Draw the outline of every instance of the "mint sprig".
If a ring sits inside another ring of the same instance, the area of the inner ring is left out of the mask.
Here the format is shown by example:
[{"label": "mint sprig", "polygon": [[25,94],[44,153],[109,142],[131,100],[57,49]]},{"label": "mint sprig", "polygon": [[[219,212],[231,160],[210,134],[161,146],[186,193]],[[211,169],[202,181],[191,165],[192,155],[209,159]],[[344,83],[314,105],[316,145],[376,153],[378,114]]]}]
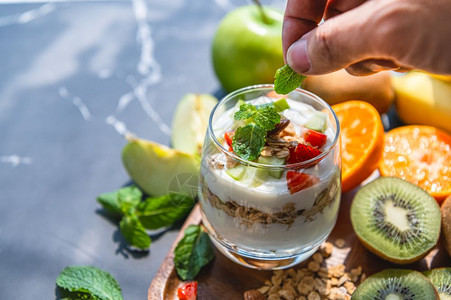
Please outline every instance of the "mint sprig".
[{"label": "mint sprig", "polygon": [[275,108],[274,103],[268,103],[257,106],[247,103],[240,104],[240,106],[238,111],[234,114],[234,120],[244,120],[248,124],[237,128],[234,135],[232,145],[233,150],[238,156],[251,161],[256,160],[260,154],[265,144],[267,132],[274,129],[276,124],[280,123],[281,117],[277,109]]},{"label": "mint sprig", "polygon": [[254,123],[249,124],[238,128],[237,129],[233,138],[232,145],[233,150],[236,154],[245,159],[252,161],[258,158],[265,144],[267,131],[266,131]]},{"label": "mint sprig", "polygon": [[182,280],[192,280],[199,272],[201,268],[207,264],[214,258],[214,254],[209,237],[202,229],[199,225],[190,225],[185,229],[184,236],[177,245],[174,251],[174,262],[177,273]]},{"label": "mint sprig", "polygon": [[65,299],[85,299],[108,300],[123,300],[120,286],[114,277],[107,272],[91,266],[68,266],[59,275],[56,280],[56,285],[67,293],[64,293]]},{"label": "mint sprig", "polygon": [[101,194],[96,200],[103,206],[105,210],[120,218],[119,227],[121,233],[128,244],[143,250],[147,250],[151,243],[151,237],[147,234],[146,229],[152,230],[171,225],[188,214],[194,204],[194,199],[184,194],[175,193],[155,198],[149,197],[142,201],[142,192],[135,186],[131,186],[109,193]]},{"label": "mint sprig", "polygon": [[150,229],[156,229],[170,225],[187,215],[194,205],[194,200],[190,197],[183,194],[171,194],[155,198],[149,198],[142,202],[137,207],[137,214],[141,223],[142,223],[145,228]]},{"label": "mint sprig", "polygon": [[285,65],[277,70],[275,75],[274,86],[274,91],[278,94],[287,94],[299,87],[302,83],[306,77],[306,76],[296,73],[289,65]]},{"label": "mint sprig", "polygon": [[139,220],[135,215],[127,215],[122,218],[119,225],[121,233],[124,237],[128,244],[132,245],[140,249],[148,249],[151,243],[151,239],[146,232],[144,227]]}]

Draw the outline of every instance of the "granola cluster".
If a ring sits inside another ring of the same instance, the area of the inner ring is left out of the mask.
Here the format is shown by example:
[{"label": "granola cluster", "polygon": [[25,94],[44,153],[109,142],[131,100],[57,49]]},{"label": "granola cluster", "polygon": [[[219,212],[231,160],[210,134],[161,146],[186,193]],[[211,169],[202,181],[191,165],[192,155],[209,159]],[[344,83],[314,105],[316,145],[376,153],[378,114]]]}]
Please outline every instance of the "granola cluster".
[{"label": "granola cluster", "polygon": [[366,277],[360,266],[347,272],[343,264],[327,267],[324,260],[331,255],[333,247],[331,243],[326,242],[321,247],[319,251],[315,253],[308,262],[306,267],[299,269],[276,270],[270,280],[265,280],[265,285],[257,289],[245,292],[244,297],[245,300],[318,300],[324,299],[337,300],[349,300],[355,289],[357,282],[362,282]]},{"label": "granola cluster", "polygon": [[275,156],[278,158],[288,158],[290,154],[289,149],[296,147],[297,143],[302,142],[301,138],[297,136],[294,130],[293,126],[288,119],[282,119],[280,123],[276,125],[276,127],[273,131],[269,132],[267,137],[265,146],[260,154],[265,157]]},{"label": "granola cluster", "polygon": [[302,209],[296,210],[296,206],[294,202],[290,202],[284,205],[281,211],[273,214],[267,213],[251,207],[242,206],[232,200],[224,202],[208,188],[208,187],[204,181],[202,187],[202,192],[204,199],[208,200],[213,207],[223,211],[228,215],[235,218],[240,218],[240,223],[250,227],[254,224],[258,223],[266,225],[271,224],[283,224],[291,226],[298,217],[302,215],[305,219],[305,222],[309,222],[313,220],[315,215],[323,212],[326,207],[331,205],[338,192],[339,185],[335,177],[333,177],[328,187],[318,194],[312,207],[308,209]]}]

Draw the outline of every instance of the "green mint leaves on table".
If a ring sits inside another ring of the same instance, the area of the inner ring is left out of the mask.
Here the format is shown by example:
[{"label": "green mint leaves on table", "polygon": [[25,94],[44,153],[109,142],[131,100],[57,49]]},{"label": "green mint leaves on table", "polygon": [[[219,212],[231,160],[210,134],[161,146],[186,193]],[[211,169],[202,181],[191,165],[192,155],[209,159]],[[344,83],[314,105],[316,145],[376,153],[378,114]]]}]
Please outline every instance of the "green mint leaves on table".
[{"label": "green mint leaves on table", "polygon": [[[233,151],[239,156],[247,160],[253,161],[258,158],[265,144],[267,132],[275,128],[275,125],[279,123],[281,119],[280,115],[274,104],[275,103],[270,103],[257,106],[247,103],[240,104],[240,106],[238,111],[234,114],[234,120],[245,120],[247,124],[238,128],[235,132],[232,143]],[[279,104],[280,108],[285,107]]]},{"label": "green mint leaves on table", "polygon": [[120,286],[113,276],[106,272],[97,268],[90,266],[68,266],[59,275],[56,280],[56,285],[63,290],[64,299],[71,300],[82,299],[105,300],[123,300]]},{"label": "green mint leaves on table", "polygon": [[128,244],[143,250],[147,250],[151,243],[151,239],[147,233],[146,228],[152,230],[172,225],[175,222],[188,214],[194,204],[194,200],[189,196],[182,194],[172,194],[154,198],[149,197],[142,201],[142,192],[135,186],[126,187],[114,192],[101,194],[97,199],[104,209],[116,216],[122,217],[119,225],[121,233],[124,237]]},{"label": "green mint leaves on table", "polygon": [[185,216],[190,211],[194,204],[193,199],[182,194],[172,194],[154,198],[140,203],[137,208],[139,219],[145,228],[150,229],[156,229],[170,225]]},{"label": "green mint leaves on table", "polygon": [[182,280],[192,280],[199,272],[201,268],[207,264],[214,258],[214,254],[209,237],[202,229],[199,225],[190,225],[185,229],[184,236],[177,245],[174,252],[174,262],[177,273]]},{"label": "green mint leaves on table", "polygon": [[125,215],[121,220],[119,224],[121,233],[127,242],[127,243],[136,247],[140,249],[148,249],[151,243],[151,239],[147,233],[144,227],[141,223],[136,215]]},{"label": "green mint leaves on table", "polygon": [[274,89],[277,94],[287,94],[299,87],[302,83],[306,77],[306,76],[296,73],[289,65],[285,65],[277,70],[275,76],[274,85]]}]

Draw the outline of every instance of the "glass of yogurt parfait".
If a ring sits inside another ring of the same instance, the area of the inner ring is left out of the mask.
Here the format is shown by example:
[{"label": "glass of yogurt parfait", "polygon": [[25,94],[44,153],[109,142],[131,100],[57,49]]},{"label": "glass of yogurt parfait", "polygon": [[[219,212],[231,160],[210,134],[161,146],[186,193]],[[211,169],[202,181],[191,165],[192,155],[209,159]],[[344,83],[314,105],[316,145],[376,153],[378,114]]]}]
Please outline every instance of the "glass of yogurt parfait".
[{"label": "glass of yogurt parfait", "polygon": [[335,225],[339,209],[341,192],[341,163],[338,119],[329,105],[317,96],[300,88],[284,96],[275,94],[272,85],[257,85],[235,91],[221,100],[211,113],[202,155],[199,194],[203,223],[216,247],[225,255],[239,264],[258,269],[282,269],[296,264],[310,257],[326,239]]}]

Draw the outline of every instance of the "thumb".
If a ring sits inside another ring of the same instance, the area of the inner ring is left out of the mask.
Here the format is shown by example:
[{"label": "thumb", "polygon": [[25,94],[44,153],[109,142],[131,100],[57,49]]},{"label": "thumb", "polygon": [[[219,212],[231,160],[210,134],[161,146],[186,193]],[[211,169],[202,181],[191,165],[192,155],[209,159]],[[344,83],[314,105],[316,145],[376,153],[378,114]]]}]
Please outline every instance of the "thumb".
[{"label": "thumb", "polygon": [[[349,66],[357,62],[372,58],[376,55],[373,50],[377,44],[380,44],[384,40],[378,41],[376,31],[377,27],[382,25],[375,20],[375,12],[374,1],[369,1],[356,8],[332,18],[326,21],[318,27],[305,35],[302,38],[291,45],[287,52],[287,62],[291,68],[299,73],[311,75],[323,74],[335,71]],[[384,58],[378,53],[378,58]]]}]

